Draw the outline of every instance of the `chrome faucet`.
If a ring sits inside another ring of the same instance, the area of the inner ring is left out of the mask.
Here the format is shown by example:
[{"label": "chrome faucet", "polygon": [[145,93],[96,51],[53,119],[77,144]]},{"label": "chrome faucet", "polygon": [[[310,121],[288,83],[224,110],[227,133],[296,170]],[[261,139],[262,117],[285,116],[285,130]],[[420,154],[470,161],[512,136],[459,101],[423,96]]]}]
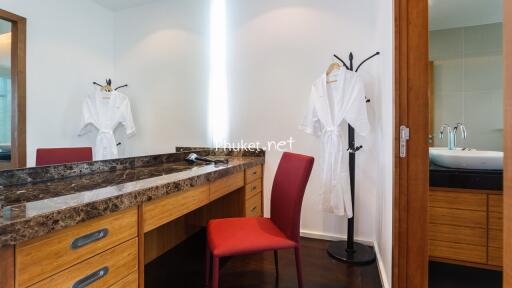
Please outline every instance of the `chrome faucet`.
[{"label": "chrome faucet", "polygon": [[449,150],[456,150],[457,146],[457,131],[461,130],[461,137],[465,140],[467,137],[467,131],[463,123],[457,123],[455,127],[451,127],[447,124],[443,124],[440,129],[440,139],[444,139],[444,137],[445,131],[448,135],[448,141],[447,146]]}]

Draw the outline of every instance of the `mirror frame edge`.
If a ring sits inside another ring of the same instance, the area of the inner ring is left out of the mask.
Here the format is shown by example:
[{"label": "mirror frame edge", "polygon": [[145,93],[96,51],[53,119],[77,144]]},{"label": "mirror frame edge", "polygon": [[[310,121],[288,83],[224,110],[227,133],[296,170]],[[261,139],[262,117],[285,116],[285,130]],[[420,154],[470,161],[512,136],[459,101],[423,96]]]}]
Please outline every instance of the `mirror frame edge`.
[{"label": "mirror frame edge", "polygon": [[21,168],[26,167],[26,78],[26,48],[27,20],[23,17],[2,9],[0,9],[0,19],[11,22],[12,26],[12,48],[11,53],[12,61],[11,68],[12,94],[11,147],[11,157],[10,168]]}]

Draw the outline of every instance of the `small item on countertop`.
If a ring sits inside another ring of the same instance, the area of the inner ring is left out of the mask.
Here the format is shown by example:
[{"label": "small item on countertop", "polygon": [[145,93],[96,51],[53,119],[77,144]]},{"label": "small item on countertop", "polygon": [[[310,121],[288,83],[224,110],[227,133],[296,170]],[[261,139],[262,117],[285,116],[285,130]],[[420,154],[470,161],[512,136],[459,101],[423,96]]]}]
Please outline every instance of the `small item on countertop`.
[{"label": "small item on countertop", "polygon": [[228,164],[229,161],[226,159],[211,159],[204,157],[202,157],[194,153],[190,153],[185,160],[187,162],[191,164],[197,163],[199,161],[207,163],[222,164]]}]

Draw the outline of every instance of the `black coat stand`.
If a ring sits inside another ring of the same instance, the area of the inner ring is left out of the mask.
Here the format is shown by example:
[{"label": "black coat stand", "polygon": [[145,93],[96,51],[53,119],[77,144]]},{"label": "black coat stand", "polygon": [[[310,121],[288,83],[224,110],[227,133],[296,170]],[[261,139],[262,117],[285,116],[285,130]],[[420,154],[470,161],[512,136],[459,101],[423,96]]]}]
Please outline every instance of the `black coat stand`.
[{"label": "black coat stand", "polygon": [[[331,242],[327,249],[327,253],[333,258],[339,261],[352,264],[359,264],[361,265],[373,263],[376,258],[374,248],[354,241],[355,195],[355,167],[356,153],[364,146],[356,146],[355,141],[355,132],[353,127],[349,123],[348,128],[348,138],[349,148],[347,149],[349,153],[349,163],[350,183],[353,217],[348,219],[347,232],[347,240]],[[333,56],[340,61],[347,70],[354,71],[354,67],[353,62],[354,58],[353,53],[349,53],[349,64],[347,65],[341,58],[336,55]],[[355,72],[358,72],[362,65],[374,57],[381,54],[377,52],[363,61],[355,68]],[[367,98],[366,103],[371,102]]]}]

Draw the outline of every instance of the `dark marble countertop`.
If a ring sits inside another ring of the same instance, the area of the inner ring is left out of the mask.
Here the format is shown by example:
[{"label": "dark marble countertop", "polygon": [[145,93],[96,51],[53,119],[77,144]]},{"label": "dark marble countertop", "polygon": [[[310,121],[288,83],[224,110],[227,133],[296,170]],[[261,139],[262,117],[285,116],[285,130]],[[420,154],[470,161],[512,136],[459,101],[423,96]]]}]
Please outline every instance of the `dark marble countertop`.
[{"label": "dark marble countertop", "polygon": [[435,165],[436,164],[430,164],[430,178],[429,182],[431,187],[457,188],[466,189],[501,191],[503,190],[503,170],[480,170],[458,169],[447,168]]},{"label": "dark marble countertop", "polygon": [[183,161],[189,150],[179,150],[184,152],[113,160],[89,162],[5,171],[0,171],[0,231],[0,246],[12,245],[47,234],[51,232],[89,220],[138,205],[173,193],[204,184],[257,165],[265,163],[264,152],[252,153],[236,153],[232,151],[203,150],[195,152],[203,156],[218,157],[230,160],[228,165],[213,165],[189,164]]}]

